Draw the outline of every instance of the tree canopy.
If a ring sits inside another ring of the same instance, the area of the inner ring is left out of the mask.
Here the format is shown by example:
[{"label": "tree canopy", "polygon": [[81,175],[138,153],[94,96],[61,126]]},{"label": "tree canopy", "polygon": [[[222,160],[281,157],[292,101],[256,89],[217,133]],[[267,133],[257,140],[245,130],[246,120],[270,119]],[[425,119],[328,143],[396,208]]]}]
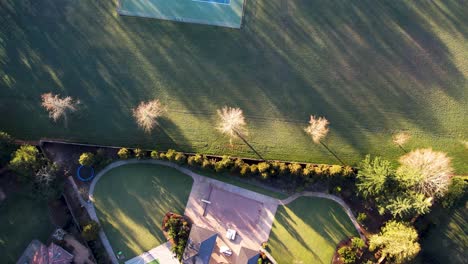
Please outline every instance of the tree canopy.
[{"label": "tree canopy", "polygon": [[408,225],[394,221],[390,221],[382,228],[381,233],[370,237],[369,244],[369,248],[372,252],[376,249],[381,250],[382,254],[393,263],[404,263],[414,258],[420,252],[420,245],[418,242],[418,235],[416,230],[412,227]]}]

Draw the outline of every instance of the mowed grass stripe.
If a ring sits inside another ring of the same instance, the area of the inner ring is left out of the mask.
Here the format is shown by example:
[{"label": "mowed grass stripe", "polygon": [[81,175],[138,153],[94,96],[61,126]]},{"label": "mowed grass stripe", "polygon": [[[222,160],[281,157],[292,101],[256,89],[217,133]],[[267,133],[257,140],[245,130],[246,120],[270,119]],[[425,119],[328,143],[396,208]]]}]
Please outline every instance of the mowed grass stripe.
[{"label": "mowed grass stripe", "polygon": [[338,243],[347,238],[358,235],[351,221],[340,205],[333,201],[321,198],[301,197],[286,206],[280,206],[276,213],[275,218],[268,243],[270,252],[278,263],[331,263],[332,258]]},{"label": "mowed grass stripe", "polygon": [[[0,46],[0,87],[0,110],[10,114],[0,119],[0,127],[13,135],[26,139],[49,137],[99,144],[134,146],[161,149],[174,148],[185,151],[248,156],[255,156],[240,142],[232,149],[215,129],[217,109],[225,105],[241,107],[246,115],[250,131],[249,140],[265,158],[326,163],[338,163],[322,146],[313,145],[303,131],[310,114],[327,116],[331,123],[331,133],[326,143],[340,158],[350,164],[355,164],[367,153],[383,156],[394,161],[404,153],[390,142],[393,131],[404,130],[414,135],[407,148],[430,147],[447,152],[453,158],[457,173],[466,172],[468,154],[462,142],[468,133],[466,118],[468,114],[467,77],[468,51],[466,38],[467,24],[461,22],[468,9],[457,1],[407,2],[366,1],[358,3],[343,3],[339,1],[315,2],[301,0],[287,1],[287,8],[278,1],[247,1],[245,27],[239,30],[118,16],[115,2],[69,1],[59,4],[49,0],[38,3],[13,2],[0,9],[0,15],[5,22],[0,33],[4,44]],[[68,127],[50,121],[39,102],[40,94],[49,91],[77,97],[84,103],[81,112],[71,117]],[[167,104],[170,112],[161,122],[161,128],[148,135],[137,129],[130,110],[141,102],[156,97]]]},{"label": "mowed grass stripe", "polygon": [[166,242],[161,229],[162,220],[165,213],[170,211],[183,215],[193,181],[191,177],[174,169],[163,166],[148,164],[132,164],[115,168],[103,175],[96,186],[94,197],[98,216],[106,234],[114,250],[123,252],[126,257],[135,256]]}]

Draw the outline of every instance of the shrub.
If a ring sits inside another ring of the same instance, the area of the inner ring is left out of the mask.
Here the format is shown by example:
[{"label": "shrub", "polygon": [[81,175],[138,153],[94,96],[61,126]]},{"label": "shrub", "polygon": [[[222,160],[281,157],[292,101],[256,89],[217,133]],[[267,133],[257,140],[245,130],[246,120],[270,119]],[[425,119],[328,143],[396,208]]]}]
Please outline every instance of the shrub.
[{"label": "shrub", "polygon": [[130,151],[126,148],[122,148],[118,151],[117,155],[118,155],[120,159],[126,160],[124,159],[128,159],[132,156],[131,155]]},{"label": "shrub", "polygon": [[287,164],[283,162],[279,162],[278,167],[278,171],[279,175],[286,175],[290,173],[290,172],[289,168]]},{"label": "shrub", "polygon": [[228,170],[233,166],[233,162],[229,156],[223,156],[223,158],[219,161],[214,164],[214,167],[216,172],[220,172]]},{"label": "shrub", "polygon": [[444,208],[451,208],[459,204],[464,200],[463,197],[467,197],[466,196],[468,192],[468,184],[467,180],[462,177],[454,177],[451,182],[451,183],[448,188],[448,190],[446,194],[442,199],[441,203]]},{"label": "shrub", "polygon": [[346,167],[342,168],[342,172],[343,176],[350,177],[350,176],[354,176],[355,174],[353,168],[349,166],[344,166]]},{"label": "shrub", "polygon": [[6,165],[10,160],[11,156],[12,153],[16,150],[16,146],[12,137],[8,134],[0,131],[0,166]]},{"label": "shrub", "polygon": [[342,174],[342,167],[339,165],[333,165],[329,167],[329,174],[332,176],[337,176],[341,174]]},{"label": "shrub", "polygon": [[177,152],[174,158],[175,161],[180,164],[184,164],[186,162],[187,158],[185,154],[181,152]]},{"label": "shrub", "polygon": [[260,177],[262,180],[266,180],[269,179],[270,175],[271,174],[267,171],[263,172],[260,173]]},{"label": "shrub", "polygon": [[329,175],[329,166],[324,164],[319,164],[318,166],[314,167],[315,174],[319,176],[325,177]]},{"label": "shrub", "polygon": [[240,172],[241,176],[246,176],[251,172],[250,170],[250,166],[247,164],[245,164],[241,167]]},{"label": "shrub", "polygon": [[356,263],[357,258],[356,253],[351,247],[348,247],[347,246],[340,248],[338,251],[338,253],[344,264],[352,264]]},{"label": "shrub", "polygon": [[83,225],[82,226],[82,236],[86,241],[90,241],[95,240],[98,238],[100,228],[98,223],[94,221],[91,221]]},{"label": "shrub", "polygon": [[240,171],[244,165],[246,163],[240,158],[236,158],[234,162],[234,165],[232,169],[234,171]]},{"label": "shrub", "polygon": [[25,180],[33,175],[39,168],[43,166],[44,160],[35,146],[27,145],[23,145],[12,154],[12,159],[10,160],[9,167],[12,171],[16,172],[20,177],[20,179]]},{"label": "shrub", "polygon": [[367,218],[367,214],[363,212],[362,212],[358,214],[357,217],[357,221],[361,224],[363,224]]},{"label": "shrub", "polygon": [[302,166],[300,164],[296,163],[291,163],[290,165],[289,163],[289,167],[288,165],[291,174],[297,176],[302,174]]},{"label": "shrub", "polygon": [[195,154],[197,155],[191,156],[188,158],[188,164],[191,166],[198,166],[202,165],[203,161],[203,156],[199,154]]},{"label": "shrub", "polygon": [[159,154],[159,158],[163,160],[167,158],[166,155],[166,153],[162,152],[160,153]]},{"label": "shrub", "polygon": [[175,157],[177,153],[175,150],[171,149],[169,149],[166,153],[165,158],[166,156],[166,159],[170,161],[174,161],[175,159]]},{"label": "shrub", "polygon": [[151,151],[150,155],[152,159],[158,160],[160,158],[159,153],[157,150],[152,150],[154,151]]},{"label": "shrub", "polygon": [[146,151],[143,150],[139,148],[137,148],[133,150],[134,154],[137,159],[141,159],[145,158],[146,154]]},{"label": "shrub", "polygon": [[258,171],[259,173],[263,173],[267,172],[270,168],[270,164],[266,162],[261,162],[257,164]]},{"label": "shrub", "polygon": [[203,160],[201,166],[204,169],[211,169],[212,167],[212,162],[205,156],[204,155]]},{"label": "shrub", "polygon": [[351,240],[351,245],[353,249],[358,250],[359,250],[365,247],[365,242],[359,237],[353,237]]},{"label": "shrub", "polygon": [[82,153],[79,158],[79,164],[84,165],[82,166],[87,166],[89,167],[94,165],[96,161],[95,155],[93,153],[89,152],[84,152],[86,153]]},{"label": "shrub", "polygon": [[250,174],[253,176],[257,175],[258,171],[258,166],[256,164],[252,164],[251,166],[250,164]]}]

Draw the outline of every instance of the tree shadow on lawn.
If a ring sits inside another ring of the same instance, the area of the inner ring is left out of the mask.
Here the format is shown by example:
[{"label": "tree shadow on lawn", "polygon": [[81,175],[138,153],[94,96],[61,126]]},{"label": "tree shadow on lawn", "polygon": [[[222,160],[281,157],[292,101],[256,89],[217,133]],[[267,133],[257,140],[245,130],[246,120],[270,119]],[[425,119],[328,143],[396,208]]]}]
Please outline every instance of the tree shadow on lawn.
[{"label": "tree shadow on lawn", "polygon": [[[180,189],[184,186],[190,186],[193,182],[189,175],[177,173],[175,170],[168,168],[168,170],[163,169],[158,177],[147,175],[135,175],[129,179],[124,179],[124,181],[116,184],[118,177],[113,177],[113,183],[103,182],[97,184],[111,184],[112,192],[118,193],[118,197],[107,195],[103,199],[99,199],[101,191],[96,192],[96,208],[99,213],[102,222],[106,233],[115,251],[123,251],[127,257],[139,254],[161,244],[166,241],[161,229],[161,225],[164,214],[169,211],[183,213],[191,188],[186,189]],[[172,187],[167,187],[167,181],[172,181]],[[133,168],[125,168],[130,171]],[[177,176],[180,179],[172,179]]]},{"label": "tree shadow on lawn", "polygon": [[[327,115],[336,134],[360,153],[368,153],[369,141],[361,135],[363,131],[373,133],[403,127],[408,121],[427,134],[452,134],[452,130],[446,128],[432,109],[433,101],[423,99],[432,91],[439,91],[460,104],[466,98],[462,91],[466,84],[466,78],[454,61],[454,55],[435,28],[435,24],[457,36],[466,38],[468,30],[463,20],[467,7],[456,1],[422,3],[373,1],[355,2],[326,1],[312,2],[303,0],[287,1],[287,12],[279,1],[247,1],[246,12],[255,5],[255,18],[247,26],[249,30],[238,30],[121,16],[116,15],[116,1],[68,1],[64,4],[49,0],[40,2],[26,1],[10,1],[0,12],[0,16],[7,20],[6,30],[0,33],[6,44],[1,47],[0,60],[2,70],[10,81],[1,80],[6,89],[4,100],[14,98],[13,115],[22,117],[36,113],[41,117],[28,122],[4,124],[21,136],[34,137],[38,135],[65,136],[63,131],[46,123],[47,114],[42,111],[38,99],[41,93],[51,91],[78,97],[89,106],[89,114],[82,122],[65,133],[68,138],[118,144],[169,146],[176,143],[186,150],[191,143],[201,146],[203,142],[185,139],[181,130],[170,131],[160,139],[142,137],[131,117],[131,109],[140,101],[156,97],[168,102],[177,111],[184,111],[208,124],[207,117],[215,115],[215,109],[227,104],[241,107],[250,120],[267,120],[306,121],[309,114]],[[209,138],[215,131],[204,130],[205,138]],[[291,141],[283,141],[275,147],[282,148]],[[108,137],[109,131],[114,131],[113,138]],[[54,15],[56,9],[64,11]]]},{"label": "tree shadow on lawn", "polygon": [[[350,236],[357,235],[357,233],[349,218],[340,206],[334,202],[318,198],[314,198],[302,197],[286,207],[279,208],[276,214],[274,226],[279,225],[285,229],[291,237],[295,240],[311,254],[313,254],[315,258],[320,259],[320,254],[316,253],[317,249],[312,248],[311,245],[318,241],[309,240],[305,240],[303,230],[296,229],[306,227],[310,228],[322,238],[328,242],[333,248],[342,240]],[[274,231],[270,235],[270,240],[275,241],[287,249],[290,245],[285,244],[286,239],[278,236]],[[293,219],[295,218],[300,219],[304,226]],[[310,199],[314,199],[316,203],[310,203]]]}]

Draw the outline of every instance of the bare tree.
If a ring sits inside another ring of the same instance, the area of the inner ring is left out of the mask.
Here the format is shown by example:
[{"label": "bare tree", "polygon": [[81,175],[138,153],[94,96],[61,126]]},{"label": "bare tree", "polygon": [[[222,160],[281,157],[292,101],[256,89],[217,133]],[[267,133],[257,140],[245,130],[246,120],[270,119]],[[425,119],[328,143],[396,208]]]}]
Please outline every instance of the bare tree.
[{"label": "bare tree", "polygon": [[[447,191],[451,178],[453,175],[453,170],[451,166],[451,160],[445,153],[434,151],[431,149],[417,149],[401,157],[400,160],[401,165],[398,171],[406,171],[413,178],[419,178],[419,180],[415,182],[413,187],[417,192],[422,193],[428,197],[441,196]],[[396,176],[405,174],[400,172]],[[411,183],[411,178],[407,180]]]},{"label": "bare tree", "polygon": [[400,132],[393,135],[392,138],[393,143],[400,147],[402,150],[406,152],[406,151],[403,147],[403,145],[407,143],[408,140],[410,140],[411,136],[409,133],[405,132]]},{"label": "bare tree", "polygon": [[240,108],[235,108],[226,106],[221,109],[217,109],[217,113],[220,119],[217,129],[223,134],[229,136],[231,146],[232,144],[232,140],[237,137],[244,138],[247,134],[246,124],[243,112]]},{"label": "bare tree", "polygon": [[162,105],[158,99],[154,100],[140,103],[137,108],[133,109],[133,115],[137,123],[145,132],[150,133],[158,123],[157,122],[157,118],[161,117],[166,111],[166,108]]},{"label": "bare tree", "polygon": [[217,113],[220,120],[217,127],[216,126],[217,130],[226,135],[229,136],[230,142],[231,147],[233,138],[239,138],[262,160],[264,160],[262,156],[254,149],[252,145],[249,144],[245,138],[248,134],[246,126],[245,118],[243,112],[240,108],[235,108],[226,106],[221,109],[217,109]]},{"label": "bare tree", "polygon": [[328,125],[329,125],[329,121],[324,117],[317,117],[313,115],[310,116],[309,126],[308,126],[303,130],[309,135],[310,135],[314,143],[319,144],[319,143],[329,151],[341,164],[345,165],[345,163],[326,145],[322,142],[322,139],[326,137],[328,134],[329,130]]},{"label": "bare tree", "polygon": [[42,167],[36,172],[36,174],[35,181],[44,186],[50,186],[53,181],[55,180],[56,176],[56,167],[54,166],[46,165]]},{"label": "bare tree", "polygon": [[326,137],[329,131],[328,124],[329,126],[329,122],[326,118],[322,117],[316,117],[312,115],[310,117],[309,126],[305,128],[305,132],[311,136],[313,141],[317,144],[320,143],[323,138]]},{"label": "bare tree", "polygon": [[74,100],[72,97],[68,96],[64,98],[60,98],[59,95],[55,95],[51,93],[46,93],[41,95],[42,101],[42,105],[49,113],[49,117],[56,121],[63,116],[66,126],[67,124],[67,112],[75,112],[80,102],[79,100]]}]

